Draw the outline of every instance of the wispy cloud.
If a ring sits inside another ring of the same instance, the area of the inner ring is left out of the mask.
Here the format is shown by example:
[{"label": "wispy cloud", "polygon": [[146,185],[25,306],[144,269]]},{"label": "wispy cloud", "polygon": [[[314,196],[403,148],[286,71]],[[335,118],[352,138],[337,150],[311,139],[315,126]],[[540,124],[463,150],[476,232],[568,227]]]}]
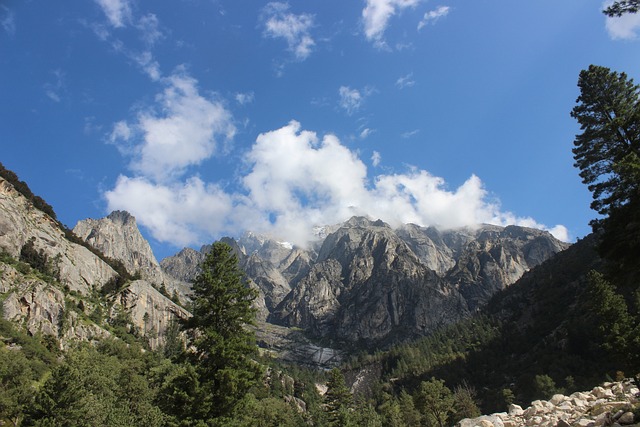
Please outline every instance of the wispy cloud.
[{"label": "wispy cloud", "polygon": [[16,29],[15,16],[14,12],[5,6],[0,4],[0,24],[5,32],[11,36],[15,35]]},{"label": "wispy cloud", "polygon": [[375,132],[375,130],[369,128],[365,128],[360,132],[359,137],[361,139],[365,139],[369,136]]},{"label": "wispy cloud", "polygon": [[419,23],[417,28],[419,30],[429,23],[433,24],[443,17],[447,16],[450,10],[449,6],[438,6],[435,10],[429,11],[424,14],[423,19]]},{"label": "wispy cloud", "polygon": [[[616,40],[633,40],[638,38],[638,31],[640,31],[640,13],[628,13],[618,17],[606,17],[605,26],[611,39]],[[610,6],[613,2],[608,0],[603,3],[602,8],[603,10]]]},{"label": "wispy cloud", "polygon": [[420,3],[420,0],[366,0],[366,5],[362,12],[362,17],[365,35],[368,40],[373,42],[380,47],[385,47],[384,38],[384,33],[388,25],[388,21],[394,14],[407,8],[414,7]]},{"label": "wispy cloud", "polygon": [[371,95],[374,90],[368,87],[362,91],[346,86],[341,86],[338,91],[339,97],[338,103],[339,107],[346,111],[347,115],[351,115],[359,110],[367,97]]},{"label": "wispy cloud", "polygon": [[57,103],[61,102],[62,98],[62,93],[64,90],[65,83],[64,82],[64,73],[61,69],[57,69],[52,71],[53,77],[53,81],[45,83],[44,88],[46,96],[53,101]]},{"label": "wispy cloud", "polygon": [[373,167],[377,167],[379,165],[382,159],[381,155],[378,151],[374,151],[371,158]]},{"label": "wispy cloud", "polygon": [[253,102],[254,100],[254,93],[252,92],[247,92],[245,93],[236,93],[235,95],[235,99],[238,104],[243,105],[249,104]]},{"label": "wispy cloud", "polygon": [[401,89],[403,89],[407,87],[411,87],[415,85],[415,81],[413,78],[413,73],[412,73],[407,74],[407,75],[399,77],[396,81],[396,86]]},{"label": "wispy cloud", "polygon": [[421,131],[418,129],[413,129],[415,130],[408,131],[401,134],[401,137],[405,139],[411,138],[412,137],[418,134]]},{"label": "wispy cloud", "polygon": [[313,25],[313,16],[309,14],[301,14],[297,15],[289,12],[289,7],[288,3],[272,2],[265,6],[263,10],[264,36],[272,38],[282,38],[287,42],[288,50],[293,53],[296,59],[303,60],[309,56],[315,43],[310,34],[310,30]]},{"label": "wispy cloud", "polygon": [[95,0],[97,4],[101,7],[111,26],[115,28],[121,28],[127,26],[132,20],[132,9],[129,0]]},{"label": "wispy cloud", "polygon": [[155,14],[150,13],[145,15],[138,20],[136,27],[141,33],[141,38],[148,46],[152,46],[164,37],[164,34],[161,32],[159,20]]}]

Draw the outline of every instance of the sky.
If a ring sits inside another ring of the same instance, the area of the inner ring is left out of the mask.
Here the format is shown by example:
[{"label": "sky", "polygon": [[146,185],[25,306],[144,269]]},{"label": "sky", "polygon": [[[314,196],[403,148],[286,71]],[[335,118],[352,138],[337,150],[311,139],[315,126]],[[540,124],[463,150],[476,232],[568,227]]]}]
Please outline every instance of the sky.
[{"label": "sky", "polygon": [[198,248],[223,236],[238,236],[249,230],[303,246],[313,240],[314,227],[338,223],[360,214],[398,226],[406,223],[451,228],[483,223],[523,225],[547,230],[569,242],[589,234],[591,196],[574,169],[571,148],[579,127],[569,115],[578,95],[577,76],[592,63],[640,77],[640,15],[606,18],[601,0],[473,0],[310,0],[306,1],[210,0],[92,0],[72,3],[30,0],[0,0],[0,160],[52,206],[63,223],[71,227],[84,218],[102,218],[115,209],[132,213],[159,260],[187,246]]}]

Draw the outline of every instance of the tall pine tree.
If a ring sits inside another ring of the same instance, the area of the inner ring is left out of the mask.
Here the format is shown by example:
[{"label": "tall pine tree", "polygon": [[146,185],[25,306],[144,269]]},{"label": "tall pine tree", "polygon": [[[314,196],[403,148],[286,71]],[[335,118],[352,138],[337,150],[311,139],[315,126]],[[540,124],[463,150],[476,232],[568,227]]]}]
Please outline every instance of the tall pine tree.
[{"label": "tall pine tree", "polygon": [[239,268],[237,258],[228,244],[216,241],[201,266],[201,272],[193,281],[193,295],[192,316],[185,325],[185,330],[189,333],[194,350],[191,356],[198,373],[202,390],[202,397],[196,410],[204,419],[212,419],[229,415],[235,406],[252,386],[256,384],[261,375],[261,368],[253,359],[257,352],[254,333],[246,327],[254,323],[255,311],[251,305],[257,295],[255,290],[248,287]]}]

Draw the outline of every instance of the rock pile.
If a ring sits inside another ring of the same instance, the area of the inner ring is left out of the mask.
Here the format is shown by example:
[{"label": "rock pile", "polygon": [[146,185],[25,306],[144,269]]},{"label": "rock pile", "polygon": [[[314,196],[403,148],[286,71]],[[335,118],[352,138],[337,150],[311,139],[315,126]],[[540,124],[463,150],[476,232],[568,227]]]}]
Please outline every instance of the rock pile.
[{"label": "rock pile", "polygon": [[463,419],[455,426],[460,427],[530,427],[534,426],[547,427],[578,427],[627,426],[640,427],[638,416],[640,409],[640,388],[631,380],[607,383],[595,388],[590,392],[577,392],[567,396],[560,394],[554,395],[549,401],[539,400],[532,402],[531,406],[525,409],[515,404],[510,405],[509,412],[498,413],[471,419]]}]

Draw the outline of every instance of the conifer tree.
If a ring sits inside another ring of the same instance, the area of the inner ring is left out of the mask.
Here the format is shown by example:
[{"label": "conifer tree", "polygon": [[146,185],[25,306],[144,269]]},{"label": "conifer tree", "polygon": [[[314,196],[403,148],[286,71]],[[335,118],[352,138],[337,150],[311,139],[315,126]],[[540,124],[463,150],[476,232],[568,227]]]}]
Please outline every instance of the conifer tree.
[{"label": "conifer tree", "polygon": [[611,72],[608,68],[592,65],[588,69],[581,71],[578,83],[581,93],[570,115],[580,123],[582,133],[576,136],[573,150],[575,166],[580,169],[580,176],[593,195],[592,209],[605,216],[628,203],[631,198],[638,193],[639,182],[633,177],[640,154],[640,88],[624,73]]},{"label": "conifer tree", "polygon": [[191,338],[194,349],[191,359],[196,367],[204,393],[200,408],[205,419],[211,419],[228,415],[232,412],[233,408],[260,377],[261,369],[253,359],[257,352],[254,333],[246,327],[254,323],[255,313],[252,303],[256,296],[256,291],[248,287],[243,278],[243,274],[238,265],[237,258],[228,244],[221,242],[215,242],[201,265],[201,272],[193,281],[192,316],[186,323],[185,328]]},{"label": "conifer tree", "polygon": [[349,414],[353,405],[353,397],[350,391],[346,385],[344,377],[339,369],[335,368],[329,373],[330,377],[327,383],[327,390],[325,397],[326,410],[328,414],[329,422],[329,426],[345,426],[349,425]]}]

